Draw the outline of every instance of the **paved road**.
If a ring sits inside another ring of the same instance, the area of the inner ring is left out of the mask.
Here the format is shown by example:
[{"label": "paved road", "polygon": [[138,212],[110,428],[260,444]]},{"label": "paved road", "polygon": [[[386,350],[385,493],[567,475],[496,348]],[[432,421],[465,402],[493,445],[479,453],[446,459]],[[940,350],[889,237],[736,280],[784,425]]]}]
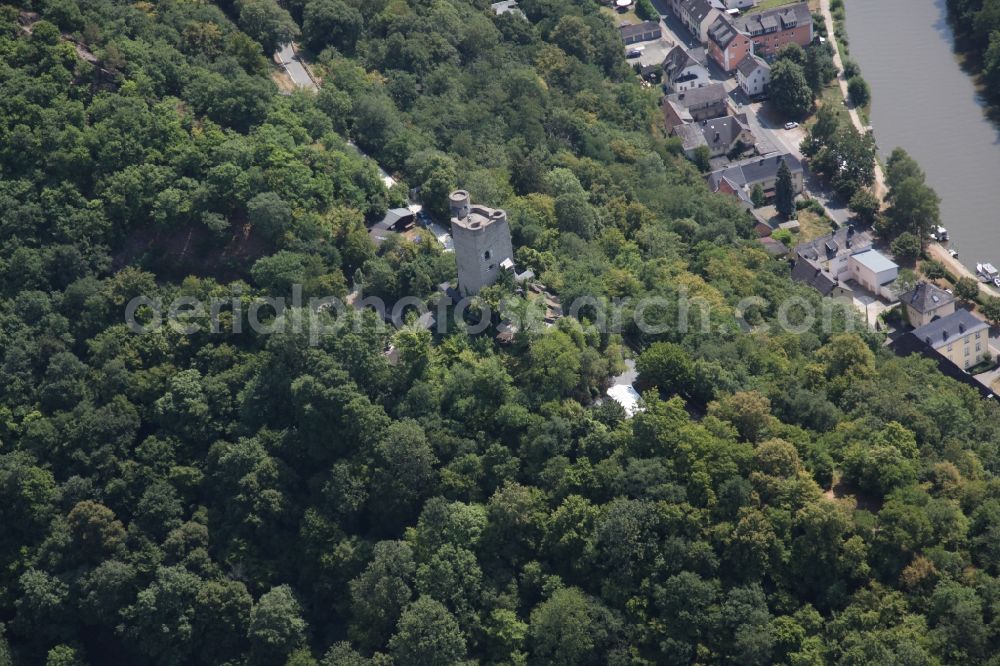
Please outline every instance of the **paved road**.
[{"label": "paved road", "polygon": [[289,75],[295,85],[301,88],[317,91],[317,86],[310,76],[308,72],[301,62],[292,44],[285,44],[275,55],[277,60]]},{"label": "paved road", "polygon": [[[723,83],[738,111],[746,113],[751,128],[758,141],[759,153],[764,154],[773,152],[790,153],[803,160],[800,145],[807,135],[803,127],[785,131],[783,120],[770,117],[767,106],[758,102],[752,102],[742,92],[735,77],[726,73],[711,58],[706,58],[710,76],[714,81]],[[806,167],[805,178],[805,192],[821,203],[831,218],[839,225],[847,224],[851,216],[845,201],[841,201],[829,188]],[[700,46],[695,36],[669,11],[666,0],[650,0],[660,14],[665,38],[691,48]],[[881,180],[881,170],[876,176]]]},{"label": "paved road", "polygon": [[[961,262],[957,258],[951,257],[947,249],[937,242],[931,242],[926,245],[927,253],[931,258],[940,262],[952,273],[958,277],[970,277],[978,281],[977,276]],[[980,292],[987,296],[994,297],[1000,296],[1000,292],[992,286],[979,282]]]},{"label": "paved road", "polygon": [[[806,137],[806,131],[801,126],[790,130],[784,129],[784,121],[771,113],[768,105],[758,102],[751,103],[737,86],[730,93],[736,104],[739,111],[746,113],[748,121],[754,134],[758,141],[758,149],[761,154],[776,152],[791,154],[802,160],[801,143]],[[829,216],[839,227],[847,224],[852,215],[847,206],[847,202],[838,197],[827,184],[818,177],[804,163],[804,192],[821,203]]]}]

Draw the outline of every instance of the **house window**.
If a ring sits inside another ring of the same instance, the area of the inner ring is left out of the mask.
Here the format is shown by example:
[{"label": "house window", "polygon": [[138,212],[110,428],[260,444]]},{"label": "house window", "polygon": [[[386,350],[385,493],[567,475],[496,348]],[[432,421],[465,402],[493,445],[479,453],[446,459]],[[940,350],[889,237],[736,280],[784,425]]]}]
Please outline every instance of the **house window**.
[{"label": "house window", "polygon": [[980,339],[981,332],[976,332],[975,334],[975,338],[978,339]]},{"label": "house window", "polygon": [[981,343],[977,342],[976,345],[976,351],[979,352],[981,351]]},{"label": "house window", "polygon": [[953,348],[953,346],[949,344],[947,347],[947,351],[950,352],[952,352]]},{"label": "house window", "polygon": [[967,346],[964,351],[965,356],[969,356],[970,354],[970,350]]}]

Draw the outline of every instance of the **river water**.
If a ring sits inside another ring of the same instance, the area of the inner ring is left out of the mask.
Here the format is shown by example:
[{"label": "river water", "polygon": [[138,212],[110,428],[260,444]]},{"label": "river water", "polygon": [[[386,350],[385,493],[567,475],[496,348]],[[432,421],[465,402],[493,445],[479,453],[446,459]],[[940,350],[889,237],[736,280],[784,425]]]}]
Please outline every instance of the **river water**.
[{"label": "river water", "polygon": [[1000,266],[1000,131],[987,119],[971,78],[961,69],[952,50],[952,33],[946,21],[945,0],[845,0],[850,56],[857,61],[873,92],[871,123],[881,152],[886,156],[898,145],[907,150],[926,172],[928,183],[940,195],[942,224],[948,228],[952,246],[960,252],[959,259],[973,270],[977,262],[988,261]]}]

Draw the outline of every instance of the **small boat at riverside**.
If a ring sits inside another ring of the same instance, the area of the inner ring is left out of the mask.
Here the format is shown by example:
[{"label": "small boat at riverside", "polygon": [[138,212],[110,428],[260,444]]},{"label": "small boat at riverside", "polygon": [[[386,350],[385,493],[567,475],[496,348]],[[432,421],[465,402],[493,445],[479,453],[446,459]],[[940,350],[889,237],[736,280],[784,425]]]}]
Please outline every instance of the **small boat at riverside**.
[{"label": "small boat at riverside", "polygon": [[930,234],[933,239],[939,242],[945,242],[949,240],[949,236],[948,232],[946,228],[942,226],[936,226],[934,230]]},{"label": "small boat at riverside", "polygon": [[992,264],[988,263],[977,263],[976,268],[978,274],[983,281],[990,282],[1000,274]]}]

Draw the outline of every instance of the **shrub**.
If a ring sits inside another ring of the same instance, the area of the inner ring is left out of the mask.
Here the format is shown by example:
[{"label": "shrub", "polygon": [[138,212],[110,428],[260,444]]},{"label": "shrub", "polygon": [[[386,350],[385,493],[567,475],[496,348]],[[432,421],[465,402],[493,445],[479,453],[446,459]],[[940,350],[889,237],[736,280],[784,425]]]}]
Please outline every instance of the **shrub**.
[{"label": "shrub", "polygon": [[943,264],[935,260],[929,260],[922,263],[921,267],[924,274],[928,279],[942,279],[948,277],[948,272]]},{"label": "shrub", "polygon": [[635,7],[635,12],[638,17],[647,20],[659,20],[659,14],[653,6],[650,0],[637,0]]},{"label": "shrub", "polygon": [[848,82],[848,91],[851,102],[857,107],[863,107],[867,105],[870,100],[870,90],[866,81],[861,76],[857,75],[850,78]]}]

